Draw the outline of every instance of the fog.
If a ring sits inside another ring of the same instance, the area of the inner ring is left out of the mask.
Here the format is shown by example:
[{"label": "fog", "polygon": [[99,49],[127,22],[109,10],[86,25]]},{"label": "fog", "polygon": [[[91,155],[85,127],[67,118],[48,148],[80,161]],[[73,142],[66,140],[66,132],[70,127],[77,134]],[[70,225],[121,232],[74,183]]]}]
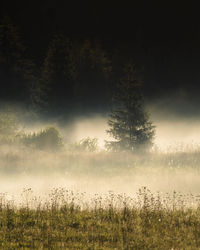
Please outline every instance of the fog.
[{"label": "fog", "polygon": [[169,151],[180,149],[180,147],[190,149],[199,145],[200,145],[200,117],[197,111],[197,106],[193,107],[192,104],[185,101],[179,96],[176,98],[164,98],[153,103],[148,106],[148,110],[151,115],[151,119],[156,126],[156,132],[155,143],[160,150]]},{"label": "fog", "polygon": [[[168,114],[164,115],[160,115],[157,113],[151,113],[151,120],[156,127],[156,134],[154,140],[154,145],[157,146],[159,151],[171,151],[183,149],[187,150],[192,149],[200,144],[200,119],[195,118],[191,117],[187,118],[183,117],[169,117]],[[108,128],[107,122],[108,118],[106,116],[98,115],[91,117],[87,118],[75,119],[65,127],[61,126],[60,129],[65,137],[69,142],[78,141],[84,138],[89,137],[94,138],[94,137],[98,138],[100,148],[104,148],[105,140],[113,140],[106,131]]]},{"label": "fog", "polygon": [[[74,118],[70,121],[60,123],[53,119],[49,119],[48,122],[40,121],[28,122],[24,119],[21,125],[25,133],[35,132],[49,125],[57,127],[64,139],[64,148],[60,151],[52,152],[17,144],[0,145],[0,194],[6,194],[6,200],[19,199],[24,189],[31,188],[36,196],[42,197],[47,194],[54,188],[60,188],[62,187],[75,192],[86,192],[88,196],[98,194],[103,195],[111,191],[115,193],[126,193],[127,195],[134,196],[140,187],[146,186],[153,192],[159,192],[163,193],[177,191],[177,192],[198,194],[200,189],[200,149],[199,145],[200,139],[200,120],[190,118],[181,118],[162,116],[152,111],[152,121],[156,127],[155,145],[151,153],[145,154],[132,154],[124,152],[118,153],[112,153],[105,151],[104,144],[104,140],[111,140],[106,132],[107,126],[107,115],[96,115],[88,117]],[[99,144],[99,149],[95,152],[82,152],[70,151],[68,145],[87,137],[98,138]]]}]

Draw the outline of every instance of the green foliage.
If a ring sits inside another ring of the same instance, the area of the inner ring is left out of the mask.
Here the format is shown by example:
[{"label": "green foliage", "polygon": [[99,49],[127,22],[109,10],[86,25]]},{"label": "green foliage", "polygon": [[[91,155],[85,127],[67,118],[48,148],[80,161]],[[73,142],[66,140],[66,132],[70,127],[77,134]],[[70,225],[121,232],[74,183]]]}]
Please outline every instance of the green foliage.
[{"label": "green foliage", "polygon": [[118,84],[116,92],[114,96],[114,107],[109,119],[108,124],[110,128],[107,132],[114,137],[115,141],[111,141],[106,143],[107,149],[116,151],[121,150],[128,150],[133,151],[150,148],[152,145],[152,141],[154,134],[154,127],[150,121],[148,115],[144,110],[143,97],[141,89],[141,83],[138,79],[136,72],[135,66],[131,64],[127,64],[124,71],[125,75]]},{"label": "green foliage", "polygon": [[37,133],[34,133],[29,135],[25,135],[23,139],[23,143],[27,146],[31,146],[32,147],[40,150],[55,151],[62,149],[63,145],[63,141],[58,130],[56,128],[52,127],[48,127],[44,129]]},{"label": "green foliage", "polygon": [[88,137],[83,139],[78,142],[74,143],[70,145],[70,149],[71,151],[82,152],[94,152],[98,150],[98,139],[96,138],[90,138]]}]

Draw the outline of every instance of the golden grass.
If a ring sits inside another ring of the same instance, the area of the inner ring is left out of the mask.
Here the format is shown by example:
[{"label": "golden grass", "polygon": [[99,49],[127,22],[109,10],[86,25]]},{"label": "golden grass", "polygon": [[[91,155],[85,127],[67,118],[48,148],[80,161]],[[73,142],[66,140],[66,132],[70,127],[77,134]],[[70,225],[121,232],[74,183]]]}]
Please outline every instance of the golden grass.
[{"label": "golden grass", "polygon": [[[110,192],[105,198],[97,195],[87,202],[84,202],[84,194],[76,194],[63,189],[54,189],[49,197],[48,201],[40,202],[35,199],[26,200],[26,202],[16,207],[12,202],[7,202],[2,195],[0,207],[0,249],[15,249],[19,248],[26,249],[200,249],[200,214],[199,197],[189,196],[184,196],[175,192],[171,195],[167,194],[162,196],[158,193],[153,195],[148,189],[142,187],[133,198],[128,197],[124,194],[120,195],[114,194]],[[28,197],[27,192],[31,191],[26,189],[24,197]]]}]

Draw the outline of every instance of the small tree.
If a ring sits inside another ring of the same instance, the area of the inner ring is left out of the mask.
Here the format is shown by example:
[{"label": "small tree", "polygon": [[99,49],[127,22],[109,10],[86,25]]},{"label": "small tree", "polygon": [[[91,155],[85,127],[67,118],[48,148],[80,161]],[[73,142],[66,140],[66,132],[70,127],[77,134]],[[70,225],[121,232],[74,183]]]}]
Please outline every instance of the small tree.
[{"label": "small tree", "polygon": [[136,73],[135,66],[131,64],[127,64],[125,68],[125,75],[118,84],[116,92],[113,99],[114,101],[114,108],[110,116],[110,120],[108,122],[110,129],[106,131],[113,137],[114,137],[115,141],[107,141],[106,144],[107,149],[116,151],[121,150],[125,150],[134,151],[143,149],[147,150],[152,146],[152,142],[154,135],[154,127],[149,120],[149,116],[144,110],[144,106],[143,97],[141,89],[141,83],[138,79]]},{"label": "small tree", "polygon": [[44,129],[37,133],[29,134],[31,135],[26,135],[23,139],[23,143],[27,146],[29,146],[40,150],[51,151],[57,151],[63,148],[63,141],[61,136],[59,132],[56,128],[52,127],[48,127]]}]

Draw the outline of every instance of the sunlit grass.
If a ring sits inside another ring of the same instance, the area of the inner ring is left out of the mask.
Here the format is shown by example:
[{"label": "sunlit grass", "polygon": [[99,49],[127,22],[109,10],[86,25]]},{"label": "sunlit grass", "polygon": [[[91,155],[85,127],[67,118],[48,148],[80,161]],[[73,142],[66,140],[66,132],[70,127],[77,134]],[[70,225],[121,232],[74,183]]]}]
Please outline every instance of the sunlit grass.
[{"label": "sunlit grass", "polygon": [[30,196],[31,190],[25,190],[23,194],[23,203],[16,205],[14,201],[7,201],[3,195],[1,196],[0,211],[0,249],[14,249],[18,248],[31,249],[134,249],[200,249],[200,201],[199,197],[190,195],[189,196],[175,193],[162,195],[158,193],[153,195],[147,188],[141,188],[132,199],[124,194],[115,194],[111,192],[107,195],[103,197],[96,195],[91,199],[84,201],[85,194],[79,194],[63,189],[54,189],[48,197],[48,199],[43,200]]},{"label": "sunlit grass", "polygon": [[[6,185],[15,189],[15,183],[27,186],[28,176],[37,186],[39,177],[45,181],[47,189],[53,186],[52,180],[57,181],[56,186],[67,186],[70,181],[74,181],[78,189],[84,191],[85,185],[90,194],[71,191],[64,188],[55,189],[48,195],[44,196],[44,189],[39,190],[41,197],[33,195],[31,189],[24,190],[19,200],[19,195],[13,198],[7,194],[0,194],[0,249],[15,249],[19,248],[26,249],[200,249],[200,197],[196,195],[199,189],[200,163],[200,148],[194,150],[169,152],[152,152],[148,154],[113,153],[104,151],[89,153],[63,151],[59,152],[47,152],[28,148],[8,146],[3,148],[0,152],[0,172],[2,177],[1,181],[8,181],[0,186],[6,190]],[[136,192],[138,185],[143,185],[155,187],[152,192],[146,188],[142,188]],[[117,194],[116,190],[126,190],[128,194]],[[194,191],[194,195],[185,193],[189,190]],[[115,188],[115,192],[104,193],[113,188]],[[95,195],[97,186],[101,192]],[[170,192],[175,186],[176,192]],[[161,192],[155,193],[155,189]],[[17,194],[18,190],[13,193]],[[127,196],[131,193],[131,197]]]}]

